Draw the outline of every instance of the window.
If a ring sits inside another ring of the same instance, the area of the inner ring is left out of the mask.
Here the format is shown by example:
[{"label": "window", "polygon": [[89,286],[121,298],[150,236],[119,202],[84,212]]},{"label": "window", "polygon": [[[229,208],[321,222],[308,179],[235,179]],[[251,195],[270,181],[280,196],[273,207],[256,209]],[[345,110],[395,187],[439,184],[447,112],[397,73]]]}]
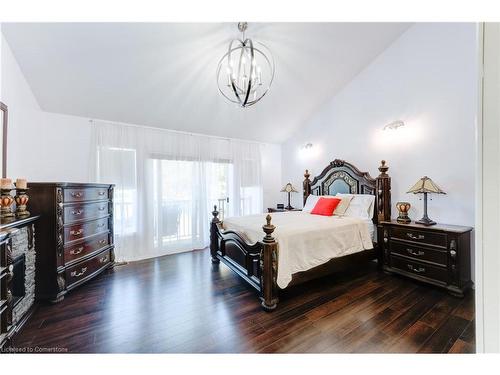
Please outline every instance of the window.
[{"label": "window", "polygon": [[99,181],[109,181],[115,184],[114,195],[114,228],[117,236],[129,235],[137,232],[137,189],[136,166],[136,151],[133,149],[117,148],[108,147],[110,148],[100,148],[98,151],[98,165],[97,169]]}]

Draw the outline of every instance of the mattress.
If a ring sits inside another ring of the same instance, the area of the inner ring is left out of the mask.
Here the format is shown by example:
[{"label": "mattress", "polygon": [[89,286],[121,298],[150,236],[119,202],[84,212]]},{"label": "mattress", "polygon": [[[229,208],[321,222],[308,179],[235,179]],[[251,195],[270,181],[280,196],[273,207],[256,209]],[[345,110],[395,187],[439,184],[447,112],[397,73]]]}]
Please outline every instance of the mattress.
[{"label": "mattress", "polygon": [[[294,273],[305,271],[325,263],[334,258],[348,255],[373,248],[372,237],[375,231],[372,221],[349,217],[312,215],[306,212],[298,211],[272,213],[272,223],[276,228],[273,234],[278,244],[278,268],[277,283],[280,288],[285,288],[290,282]],[[264,234],[262,227],[265,223],[266,214],[261,214],[238,217],[226,218],[223,223],[224,229],[238,231],[250,243],[254,243],[263,239]]]}]

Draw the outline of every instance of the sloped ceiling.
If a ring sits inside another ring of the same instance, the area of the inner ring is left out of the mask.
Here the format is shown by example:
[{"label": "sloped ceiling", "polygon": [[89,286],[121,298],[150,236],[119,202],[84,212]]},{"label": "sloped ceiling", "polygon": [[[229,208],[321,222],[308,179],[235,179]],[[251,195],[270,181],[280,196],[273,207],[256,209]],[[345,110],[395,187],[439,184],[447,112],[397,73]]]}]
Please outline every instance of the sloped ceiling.
[{"label": "sloped ceiling", "polygon": [[279,143],[293,134],[323,103],[337,92],[406,30],[411,25],[399,23],[250,23],[247,36],[266,44],[273,53],[276,64],[275,80],[269,93],[263,100],[251,108],[243,109],[225,100],[218,92],[215,79],[215,73],[218,60],[226,51],[229,40],[239,35],[235,24],[191,23],[3,23],[2,31],[38,101],[44,111],[214,135]]}]

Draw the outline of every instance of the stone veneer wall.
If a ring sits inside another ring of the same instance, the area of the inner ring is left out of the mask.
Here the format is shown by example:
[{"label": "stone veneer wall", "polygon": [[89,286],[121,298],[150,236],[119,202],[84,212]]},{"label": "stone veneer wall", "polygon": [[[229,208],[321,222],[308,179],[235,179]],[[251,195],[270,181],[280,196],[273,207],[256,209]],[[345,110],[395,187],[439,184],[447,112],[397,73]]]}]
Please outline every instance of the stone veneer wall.
[{"label": "stone veneer wall", "polygon": [[35,302],[35,264],[36,256],[34,239],[33,235],[33,247],[28,250],[28,227],[24,227],[12,236],[12,259],[15,259],[25,253],[25,297],[14,307],[12,319],[14,324],[16,324]]}]

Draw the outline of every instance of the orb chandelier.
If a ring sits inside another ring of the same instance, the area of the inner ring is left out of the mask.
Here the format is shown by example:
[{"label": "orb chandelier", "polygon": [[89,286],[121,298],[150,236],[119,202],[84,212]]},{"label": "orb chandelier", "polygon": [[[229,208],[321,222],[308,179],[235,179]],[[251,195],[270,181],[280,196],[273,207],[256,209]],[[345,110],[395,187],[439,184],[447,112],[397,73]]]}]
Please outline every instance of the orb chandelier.
[{"label": "orb chandelier", "polygon": [[234,39],[230,42],[227,53],[220,59],[217,69],[217,83],[219,91],[226,99],[243,107],[248,107],[253,105],[262,99],[269,90],[274,78],[275,68],[274,61],[271,53],[265,45],[259,42],[255,42],[249,38],[245,38],[245,32],[248,26],[246,22],[239,22],[238,29],[241,33],[241,39]]}]

